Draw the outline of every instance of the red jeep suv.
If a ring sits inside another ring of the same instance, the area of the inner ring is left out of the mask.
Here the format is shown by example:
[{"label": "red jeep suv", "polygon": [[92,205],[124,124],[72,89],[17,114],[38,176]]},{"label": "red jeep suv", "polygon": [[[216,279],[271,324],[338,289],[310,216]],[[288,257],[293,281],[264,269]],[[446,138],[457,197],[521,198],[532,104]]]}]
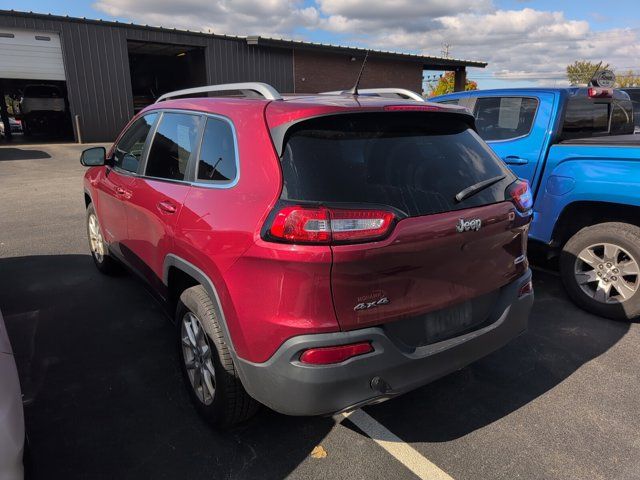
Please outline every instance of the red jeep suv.
[{"label": "red jeep suv", "polygon": [[[476,134],[473,117],[466,109],[367,93],[282,96],[267,84],[245,83],[189,89],[166,95],[134,117],[108,153],[102,148],[84,150],[80,163],[89,167],[84,180],[88,237],[96,267],[107,274],[123,263],[148,281],[175,315],[177,343],[188,388],[199,411],[214,424],[229,425],[248,418],[260,403],[290,416],[331,414],[386,400],[460,368],[497,349],[525,330],[534,297],[526,252],[532,200],[528,184],[517,179]],[[234,91],[236,95],[211,97],[223,91]]]}]

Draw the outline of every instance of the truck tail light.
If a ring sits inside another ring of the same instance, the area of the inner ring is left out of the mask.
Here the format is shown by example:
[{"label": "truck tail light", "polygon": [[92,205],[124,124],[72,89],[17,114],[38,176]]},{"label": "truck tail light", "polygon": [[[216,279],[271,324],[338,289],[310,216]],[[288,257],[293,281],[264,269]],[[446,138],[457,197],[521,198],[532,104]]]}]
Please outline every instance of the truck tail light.
[{"label": "truck tail light", "polygon": [[613,96],[613,89],[609,88],[592,87],[588,87],[588,96],[591,98],[612,98]]},{"label": "truck tail light", "polygon": [[313,348],[306,350],[300,355],[300,362],[315,365],[324,365],[340,363],[350,358],[372,352],[374,349],[369,342],[358,343],[337,346]]},{"label": "truck tail light", "polygon": [[321,244],[344,243],[352,243],[376,240],[383,238],[389,233],[393,225],[395,218],[394,214],[384,210],[352,209],[337,209],[322,207],[298,206],[285,206],[278,210],[267,232],[266,239],[290,243]]},{"label": "truck tail light", "polygon": [[513,202],[518,210],[523,213],[528,212],[533,206],[533,198],[529,183],[525,180],[517,180],[506,189]]}]

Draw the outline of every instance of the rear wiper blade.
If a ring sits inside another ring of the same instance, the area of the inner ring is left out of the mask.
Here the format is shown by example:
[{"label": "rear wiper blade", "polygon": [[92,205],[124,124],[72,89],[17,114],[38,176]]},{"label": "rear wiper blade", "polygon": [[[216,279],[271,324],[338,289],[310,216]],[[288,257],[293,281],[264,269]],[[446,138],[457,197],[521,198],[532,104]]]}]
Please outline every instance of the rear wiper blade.
[{"label": "rear wiper blade", "polygon": [[486,180],[481,181],[475,184],[465,188],[455,195],[456,202],[461,202],[466,199],[479,192],[493,185],[506,178],[506,175],[500,175]]}]

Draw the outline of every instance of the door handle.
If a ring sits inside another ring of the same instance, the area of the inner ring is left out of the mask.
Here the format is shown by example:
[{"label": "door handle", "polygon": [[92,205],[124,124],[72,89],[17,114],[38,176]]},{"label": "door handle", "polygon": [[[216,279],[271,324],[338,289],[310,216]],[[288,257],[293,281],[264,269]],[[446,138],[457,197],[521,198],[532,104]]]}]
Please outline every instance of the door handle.
[{"label": "door handle", "polygon": [[168,214],[172,214],[176,213],[177,209],[176,205],[171,202],[167,200],[158,203],[157,206],[158,210],[163,213]]},{"label": "door handle", "polygon": [[514,155],[510,155],[510,156],[503,157],[506,164],[515,165],[523,165],[528,163],[528,160]]},{"label": "door handle", "polygon": [[125,195],[126,193],[125,189],[119,186],[118,185],[115,189],[116,194],[121,195]]}]

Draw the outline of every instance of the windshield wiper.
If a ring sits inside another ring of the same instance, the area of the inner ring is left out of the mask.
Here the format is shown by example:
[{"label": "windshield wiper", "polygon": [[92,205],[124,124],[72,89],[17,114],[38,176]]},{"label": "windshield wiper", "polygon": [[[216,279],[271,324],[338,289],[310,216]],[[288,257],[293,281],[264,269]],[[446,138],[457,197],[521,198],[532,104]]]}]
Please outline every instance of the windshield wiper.
[{"label": "windshield wiper", "polygon": [[495,184],[504,179],[507,175],[501,175],[485,180],[481,181],[475,184],[465,188],[455,195],[456,202],[461,202],[475,194]]}]

